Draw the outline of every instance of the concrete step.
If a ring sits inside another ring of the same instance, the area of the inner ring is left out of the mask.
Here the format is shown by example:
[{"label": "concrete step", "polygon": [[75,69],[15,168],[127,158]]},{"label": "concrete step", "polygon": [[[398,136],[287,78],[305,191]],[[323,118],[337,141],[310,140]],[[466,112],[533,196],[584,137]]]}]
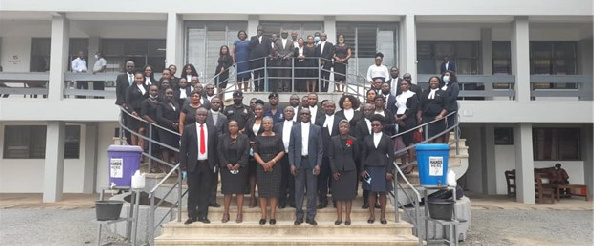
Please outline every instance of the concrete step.
[{"label": "concrete step", "polygon": [[369,224],[365,221],[352,221],[352,225],[348,226],[340,225],[336,225],[322,221],[316,226],[309,225],[305,223],[295,226],[293,221],[282,221],[278,220],[276,225],[259,225],[257,221],[246,221],[238,224],[234,223],[217,223],[205,224],[197,222],[187,225],[182,222],[171,222],[163,225],[163,235],[184,239],[190,236],[200,239],[203,238],[212,238],[229,237],[233,235],[237,237],[246,237],[251,238],[257,236],[264,236],[266,235],[284,237],[290,236],[301,237],[339,237],[372,236],[376,235],[381,236],[393,236],[404,235],[408,236],[412,234],[412,225],[404,221],[397,223],[390,221],[385,225],[380,224],[378,220],[373,224]]},{"label": "concrete step", "polygon": [[217,238],[218,237],[207,238],[203,237],[199,238],[193,237],[180,238],[166,235],[161,236],[155,239],[155,245],[180,245],[184,246],[201,245],[252,245],[256,246],[269,245],[301,245],[316,246],[339,245],[347,246],[382,245],[396,246],[405,245],[409,246],[418,245],[418,239],[413,236],[404,235],[398,236],[364,236],[360,237],[330,236],[323,237],[311,236],[306,237],[296,236],[276,236],[264,234],[260,236],[250,237],[244,237],[232,236]]},{"label": "concrete step", "polygon": [[[315,220],[321,222],[333,224],[337,217],[337,211],[330,202],[328,207],[320,209],[317,209]],[[352,221],[366,221],[369,216],[368,209],[362,209],[362,196],[359,201],[354,201],[352,206],[351,217]],[[249,221],[253,223],[258,223],[258,220],[261,218],[260,207],[249,208],[246,200],[243,209],[243,215],[244,221]],[[282,209],[278,208],[276,211],[277,221],[294,221],[296,218],[296,209],[288,206]],[[208,218],[214,223],[221,223],[222,216],[224,212],[224,205],[220,200],[219,203],[222,206],[217,208],[213,207],[209,207]],[[235,219],[237,214],[237,206],[233,202],[229,210],[230,218],[230,223],[235,223]],[[386,208],[386,218],[394,218],[394,210],[388,195],[388,200]],[[187,209],[183,209],[183,220],[187,219]],[[375,209],[376,218],[379,218],[380,209]],[[269,214],[270,208],[267,206],[267,217]],[[342,213],[342,217],[344,217],[344,210]],[[402,214],[402,209],[398,211]],[[306,211],[305,206],[303,211]]]}]

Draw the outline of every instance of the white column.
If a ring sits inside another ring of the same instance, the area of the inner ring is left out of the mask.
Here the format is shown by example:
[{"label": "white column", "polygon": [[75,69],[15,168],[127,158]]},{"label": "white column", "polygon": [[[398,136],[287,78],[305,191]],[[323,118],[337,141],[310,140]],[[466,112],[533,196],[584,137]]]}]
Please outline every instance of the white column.
[{"label": "white column", "polygon": [[337,40],[336,35],[337,37],[336,30],[336,23],[335,16],[326,16],[325,15],[324,20],[323,32],[327,34],[328,38],[328,42],[335,44],[337,43]]},{"label": "white column", "polygon": [[69,41],[69,22],[63,14],[52,15],[51,47],[50,56],[50,69],[49,73],[48,96],[49,100],[59,101],[64,99],[64,90],[65,86],[64,79],[64,73],[71,69],[67,66]]},{"label": "white column", "polygon": [[582,161],[583,161],[584,177],[584,182],[588,187],[588,192],[593,198],[594,192],[594,132],[594,128],[593,124],[585,124],[581,129],[580,137]]},{"label": "white column", "polygon": [[63,193],[64,173],[64,149],[65,127],[65,122],[52,122],[48,122],[47,128],[44,175],[43,198],[43,203],[49,203],[61,201]]},{"label": "white column", "polygon": [[96,182],[96,167],[98,151],[97,152],[98,138],[98,123],[86,123],[85,126],[85,137],[83,142],[84,144],[83,148],[85,153],[84,174],[83,172],[84,178],[83,193],[94,193]]},{"label": "white column", "polygon": [[522,16],[515,16],[514,18],[511,42],[512,72],[515,77],[515,100],[523,102],[530,101],[531,96],[530,73],[530,56],[529,47],[530,43],[529,32],[529,21],[528,17]]},{"label": "white column", "polygon": [[417,83],[417,43],[416,30],[415,15],[407,15],[401,18],[401,28],[400,34],[401,38],[400,47],[400,52],[399,56],[401,57],[400,62],[400,76],[405,73],[410,73],[412,77],[412,83]]},{"label": "white column", "polygon": [[167,67],[171,64],[175,64],[179,69],[180,72],[184,64],[183,57],[183,41],[183,22],[180,15],[174,12],[168,12],[167,23],[166,46],[166,56],[165,67]]},{"label": "white column", "polygon": [[[492,57],[492,28],[482,28],[480,31],[481,53],[482,58],[480,64],[482,69],[483,75],[492,75],[493,68]],[[484,88],[486,92],[491,92],[493,89],[491,84],[484,84]],[[486,100],[493,100],[493,97],[486,97]]]},{"label": "white column", "polygon": [[534,170],[533,139],[532,124],[528,123],[522,123],[516,125],[514,129],[515,157],[516,185],[517,201],[526,204],[535,204],[535,189]]},{"label": "white column", "polygon": [[247,30],[248,40],[249,40],[251,36],[256,36],[257,34],[257,28],[259,25],[259,16],[257,15],[250,15],[248,18],[248,23]]},{"label": "white column", "polygon": [[483,131],[484,133],[484,146],[483,151],[484,167],[484,171],[483,175],[485,176],[484,181],[484,194],[491,195],[497,194],[496,185],[496,176],[495,151],[494,124],[485,124]]}]

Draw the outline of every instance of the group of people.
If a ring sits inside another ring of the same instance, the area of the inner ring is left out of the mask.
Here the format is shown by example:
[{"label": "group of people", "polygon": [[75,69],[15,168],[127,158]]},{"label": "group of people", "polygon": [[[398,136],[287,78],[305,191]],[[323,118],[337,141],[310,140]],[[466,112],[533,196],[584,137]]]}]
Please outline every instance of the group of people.
[{"label": "group of people", "polygon": [[[385,224],[386,193],[390,191],[395,158],[400,157],[403,163],[413,162],[415,153],[395,153],[399,148],[423,141],[424,134],[434,138],[431,142],[447,142],[448,135],[440,133],[453,124],[456,114],[446,117],[457,110],[458,85],[453,71],[445,71],[441,78],[433,75],[429,80],[429,87],[425,90],[411,82],[411,75],[407,73],[400,78],[398,68],[392,67],[389,71],[381,62],[383,54],[377,53],[375,57],[375,64],[369,68],[368,77],[372,82],[363,102],[353,95],[342,95],[338,102],[323,100],[319,106],[318,94],[311,92],[301,98],[296,94],[290,95],[289,106],[281,108],[277,91],[269,94],[267,102],[253,97],[248,105],[243,104],[243,92],[237,89],[233,94],[233,104],[225,107],[220,94],[215,94],[213,82],[203,85],[197,81],[193,64],[186,65],[180,79],[174,76],[176,69],[173,65],[164,70],[161,80],[153,82],[148,65],[143,72],[133,72],[135,66],[131,60],[126,63],[126,73],[117,77],[117,104],[128,110],[133,117],[126,117],[127,127],[141,135],[148,134],[149,128],[153,133],[151,138],[178,149],[179,154],[163,146],[145,144],[133,134],[129,138],[130,143],[153,149],[152,154],[161,153],[164,162],[181,163],[183,177],[187,178],[189,189],[187,225],[196,221],[210,223],[207,217],[209,206],[220,206],[216,201],[217,181],[220,176],[225,209],[222,219],[223,224],[230,220],[229,209],[234,196],[237,207],[236,223],[243,222],[243,207],[245,193],[250,195],[250,207],[260,206],[261,214],[260,224],[276,224],[277,208],[284,208],[289,205],[296,208],[296,226],[305,222],[315,226],[316,209],[328,206],[328,193],[339,214],[335,224],[351,224],[351,208],[361,181],[363,190],[363,209],[369,208],[368,224],[375,222],[375,208],[381,208],[380,223]],[[422,133],[414,126],[430,121],[427,133]],[[306,211],[302,209],[305,196],[307,200]],[[390,137],[402,132],[398,138]],[[160,128],[146,122],[158,124]],[[341,213],[345,207],[345,216]]]},{"label": "group of people", "polygon": [[[336,91],[343,91],[343,86],[346,81],[346,68],[351,55],[351,48],[345,44],[343,35],[337,35],[336,44],[327,41],[327,34],[318,32],[305,38],[299,37],[296,31],[291,31],[291,41],[288,37],[289,33],[283,30],[280,34],[271,34],[270,38],[265,35],[262,27],[258,25],[257,34],[248,40],[248,35],[244,30],[240,30],[237,35],[239,40],[235,41],[229,53],[229,46],[223,45],[220,49],[218,64],[215,73],[215,84],[225,87],[229,78],[229,68],[235,65],[237,86],[238,90],[248,91],[248,82],[253,77],[255,91],[271,91],[288,92],[292,90],[292,82],[294,86],[294,91],[316,92],[317,91],[326,92],[329,88],[331,68],[333,68],[336,85]],[[265,88],[267,80],[270,88]],[[294,70],[294,76],[292,76],[292,66]]]}]

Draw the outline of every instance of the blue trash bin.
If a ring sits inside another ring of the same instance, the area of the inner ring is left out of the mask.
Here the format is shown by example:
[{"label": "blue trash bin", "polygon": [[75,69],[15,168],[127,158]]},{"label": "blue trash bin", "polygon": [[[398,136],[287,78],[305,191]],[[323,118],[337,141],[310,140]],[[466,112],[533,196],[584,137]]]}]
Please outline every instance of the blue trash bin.
[{"label": "blue trash bin", "polygon": [[450,148],[448,144],[432,143],[422,143],[420,144],[416,144],[416,151],[420,182],[422,187],[432,187],[447,186],[447,175],[449,163],[449,154]]},{"label": "blue trash bin", "polygon": [[140,165],[142,150],[140,146],[127,145],[110,145],[107,150],[108,154],[109,163],[109,186],[126,187],[131,187],[131,178],[138,169],[139,169]]}]

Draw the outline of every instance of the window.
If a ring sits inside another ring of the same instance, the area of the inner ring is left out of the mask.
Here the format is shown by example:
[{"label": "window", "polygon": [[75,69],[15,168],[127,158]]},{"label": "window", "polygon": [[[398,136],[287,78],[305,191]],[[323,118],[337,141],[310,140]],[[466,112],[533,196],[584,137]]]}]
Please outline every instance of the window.
[{"label": "window", "polygon": [[[45,159],[46,141],[46,125],[5,125],[4,150],[4,159]],[[65,125],[65,140],[64,159],[78,159],[80,155],[80,125]]]},{"label": "window", "polygon": [[126,61],[130,60],[134,61],[137,71],[141,71],[146,64],[151,65],[154,73],[160,73],[165,68],[166,52],[166,40],[142,39],[102,39],[101,45],[104,57],[107,61],[107,72],[120,72],[124,71]]},{"label": "window", "polygon": [[495,74],[508,75],[512,74],[511,55],[511,41],[492,41],[492,73]]},{"label": "window", "polygon": [[[31,52],[30,67],[30,72],[45,72],[49,71],[50,67],[51,39],[49,38],[32,38]],[[87,51],[88,43],[88,39],[78,38],[71,38],[69,41],[69,49],[67,65],[67,70],[70,71],[71,69],[71,61],[76,58],[78,51],[83,51],[86,56],[85,59],[87,62],[88,49]]]},{"label": "window", "polygon": [[513,129],[512,127],[495,127],[494,130],[494,140],[496,145],[512,145],[514,144],[514,140]]},{"label": "window", "polygon": [[450,60],[454,60],[456,65],[456,74],[464,74],[471,75],[480,73],[479,64],[479,41],[418,41],[417,44],[418,73],[427,74],[439,74],[440,65],[446,55]]},{"label": "window", "polygon": [[[216,67],[219,54],[219,49],[221,45],[227,45],[231,49],[234,42],[238,40],[237,36],[238,30],[247,30],[247,22],[234,21],[230,22],[224,21],[188,21],[185,26],[186,34],[186,42],[185,63],[189,63],[193,64],[197,71],[201,81],[206,81],[212,78]],[[179,67],[178,73],[182,72]],[[249,36],[247,40],[251,38]]]},{"label": "window", "polygon": [[[374,63],[374,56],[377,52],[381,52],[384,56],[383,64],[390,68],[397,65],[398,55],[398,24],[394,23],[366,23],[344,22],[336,22],[336,30],[338,35],[340,34],[344,35],[345,42],[352,50],[352,58],[348,60],[348,74],[366,74],[368,67]],[[337,42],[336,37],[329,37],[329,41],[333,43]],[[347,79],[352,79],[352,76]]]},{"label": "window", "polygon": [[581,160],[580,149],[580,128],[533,128],[534,160],[539,161],[576,161]]},{"label": "window", "polygon": [[[530,42],[530,73],[534,75],[573,75],[577,74],[577,42],[561,41],[563,42],[537,41],[535,42]],[[577,83],[534,83],[534,89],[577,89]]]}]

